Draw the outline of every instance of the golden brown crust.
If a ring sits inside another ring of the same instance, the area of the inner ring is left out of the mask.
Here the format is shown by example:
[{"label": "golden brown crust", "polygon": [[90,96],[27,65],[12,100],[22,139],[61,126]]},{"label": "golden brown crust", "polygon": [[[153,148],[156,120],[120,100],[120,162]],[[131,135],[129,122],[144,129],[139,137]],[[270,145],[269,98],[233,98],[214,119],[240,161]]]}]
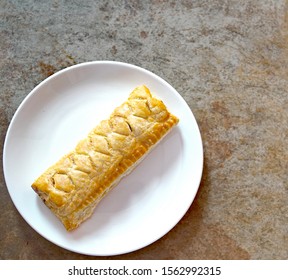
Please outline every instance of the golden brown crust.
[{"label": "golden brown crust", "polygon": [[101,199],[105,196],[107,192],[119,182],[123,176],[130,172],[134,168],[144,155],[146,155],[170,130],[174,126],[178,123],[178,118],[168,112],[163,102],[152,96],[148,88],[144,86],[138,86],[130,95],[128,100],[114,110],[109,119],[103,121],[91,131],[87,137],[79,142],[73,151],[63,157],[56,163],[49,168],[32,184],[32,188],[36,191],[44,202],[51,210],[62,222],[67,230],[72,230],[77,227],[85,220],[92,215],[94,209]]}]

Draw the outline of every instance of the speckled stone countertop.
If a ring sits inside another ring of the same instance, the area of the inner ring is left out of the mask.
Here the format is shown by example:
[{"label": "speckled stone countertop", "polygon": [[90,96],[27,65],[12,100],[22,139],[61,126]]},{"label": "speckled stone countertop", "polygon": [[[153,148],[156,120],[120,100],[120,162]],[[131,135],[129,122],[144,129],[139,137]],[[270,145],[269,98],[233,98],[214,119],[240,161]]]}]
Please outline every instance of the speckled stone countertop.
[{"label": "speckled stone countertop", "polygon": [[[133,0],[111,1],[72,1],[56,0],[52,1],[2,0],[0,4],[0,106],[1,166],[3,145],[7,128],[17,108],[28,93],[45,78],[59,70],[78,63],[96,60],[116,60],[134,64],[152,71],[166,80],[182,95],[195,115],[202,135],[204,148],[204,168],[202,181],[196,199],[182,220],[166,235],[154,243],[140,250],[107,259],[288,259],[288,49],[288,2],[281,0],[215,0],[173,1],[163,0],[145,1]],[[1,167],[0,178],[0,259],[102,259],[98,257],[89,257],[67,251],[49,242],[33,230],[18,213],[8,194]]]}]

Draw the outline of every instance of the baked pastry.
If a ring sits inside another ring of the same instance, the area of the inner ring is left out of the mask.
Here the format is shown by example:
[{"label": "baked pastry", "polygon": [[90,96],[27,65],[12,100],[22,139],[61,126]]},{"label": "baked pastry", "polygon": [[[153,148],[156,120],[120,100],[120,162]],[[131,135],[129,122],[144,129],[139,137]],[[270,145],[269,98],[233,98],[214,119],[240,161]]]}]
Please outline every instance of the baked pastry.
[{"label": "baked pastry", "polygon": [[61,221],[68,231],[75,229],[85,220],[91,216],[95,207],[106,194],[126,175],[132,171],[132,170],[143,158],[178,122],[178,118],[169,112],[163,102],[152,96],[149,90],[146,86],[139,86],[133,90],[128,99],[128,100],[114,110],[109,119],[101,121],[88,135],[85,139],[81,140],[76,146],[74,150],[64,156],[57,162],[45,171],[32,185],[32,187],[42,200]]}]

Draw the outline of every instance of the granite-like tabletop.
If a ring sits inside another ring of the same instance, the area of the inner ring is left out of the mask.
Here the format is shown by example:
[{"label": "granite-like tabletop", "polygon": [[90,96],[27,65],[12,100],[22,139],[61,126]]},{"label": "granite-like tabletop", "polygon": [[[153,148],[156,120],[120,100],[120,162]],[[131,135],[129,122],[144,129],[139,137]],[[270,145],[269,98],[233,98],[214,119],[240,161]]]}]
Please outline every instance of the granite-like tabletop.
[{"label": "granite-like tabletop", "polygon": [[16,110],[23,100],[36,85],[55,72],[72,65],[88,61],[107,60],[127,62],[150,70],[170,83],[183,97],[191,109],[198,123],[202,136],[204,151],[204,166],[202,180],[195,200],[185,215],[175,227],[159,240],[144,248],[127,254],[103,258],[82,255],[65,250],[46,240],[28,225],[16,209],[7,191],[2,167],[0,173],[0,259],[288,259],[288,253],[288,37],[288,2],[283,0],[240,0],[236,1],[216,0],[183,0],[179,1],[165,0],[142,1],[138,0],[104,1],[65,1],[1,0],[0,5],[0,136],[1,166],[4,141],[8,126]]}]

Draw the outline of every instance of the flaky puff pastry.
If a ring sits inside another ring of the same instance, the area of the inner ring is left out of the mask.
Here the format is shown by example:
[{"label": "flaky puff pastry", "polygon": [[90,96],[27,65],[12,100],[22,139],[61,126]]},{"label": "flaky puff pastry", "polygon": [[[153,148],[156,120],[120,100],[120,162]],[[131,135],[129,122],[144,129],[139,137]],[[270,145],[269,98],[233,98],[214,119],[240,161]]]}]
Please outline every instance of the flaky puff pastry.
[{"label": "flaky puff pastry", "polygon": [[114,110],[109,119],[101,121],[87,136],[76,145],[75,149],[63,157],[43,173],[32,185],[32,187],[42,200],[61,221],[67,230],[70,231],[76,228],[84,221],[91,216],[96,206],[105,195],[126,175],[132,171],[132,170],[143,158],[178,122],[178,118],[169,112],[163,102],[152,96],[149,90],[146,86],[139,86],[133,90],[128,99],[128,100]]}]

